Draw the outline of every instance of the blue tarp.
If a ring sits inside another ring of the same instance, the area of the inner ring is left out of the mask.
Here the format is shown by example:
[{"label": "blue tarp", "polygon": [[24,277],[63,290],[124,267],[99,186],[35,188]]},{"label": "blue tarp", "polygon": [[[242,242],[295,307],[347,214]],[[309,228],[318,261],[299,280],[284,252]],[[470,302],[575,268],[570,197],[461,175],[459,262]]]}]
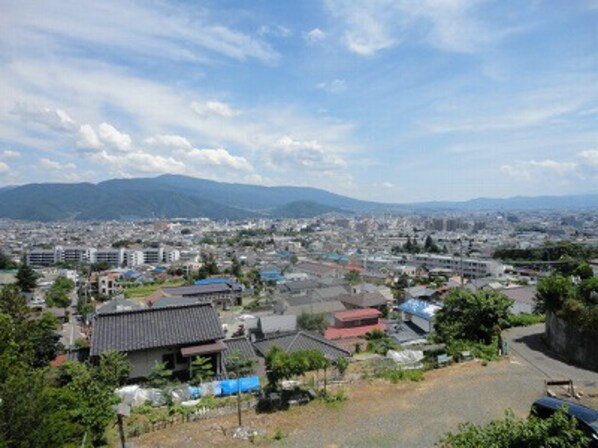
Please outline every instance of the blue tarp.
[{"label": "blue tarp", "polygon": [[217,284],[234,283],[230,278],[226,277],[218,277],[216,278],[210,278],[199,280],[198,280],[194,283],[197,285],[212,285]]},{"label": "blue tarp", "polygon": [[225,380],[217,381],[197,387],[189,386],[188,391],[192,399],[196,399],[206,395],[212,395],[219,396],[236,394],[238,389],[243,393],[260,391],[260,381],[258,376],[254,376],[252,377],[244,377],[239,380],[240,384],[238,387],[236,379],[230,380]]}]

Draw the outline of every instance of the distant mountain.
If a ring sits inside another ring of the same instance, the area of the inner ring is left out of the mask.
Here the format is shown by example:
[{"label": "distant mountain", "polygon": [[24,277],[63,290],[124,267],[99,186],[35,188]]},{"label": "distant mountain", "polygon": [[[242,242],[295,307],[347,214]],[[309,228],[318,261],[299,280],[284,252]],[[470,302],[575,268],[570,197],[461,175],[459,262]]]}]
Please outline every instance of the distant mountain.
[{"label": "distant mountain", "polygon": [[280,206],[271,211],[270,214],[272,217],[291,218],[310,218],[329,213],[347,213],[347,211],[342,209],[321,204],[311,201],[297,201],[289,203]]},{"label": "distant mountain", "polygon": [[0,217],[27,220],[49,221],[70,219],[89,220],[111,220],[206,217],[212,219],[243,219],[253,217],[277,217],[304,218],[330,213],[398,213],[424,211],[460,210],[468,211],[483,210],[598,208],[598,194],[569,196],[516,197],[503,199],[480,198],[462,202],[432,202],[405,204],[385,204],[358,200],[314,188],[304,187],[270,187],[218,182],[177,175],[165,175],[154,178],[115,179],[95,184],[88,183],[68,184],[51,183],[14,186],[0,189]]}]

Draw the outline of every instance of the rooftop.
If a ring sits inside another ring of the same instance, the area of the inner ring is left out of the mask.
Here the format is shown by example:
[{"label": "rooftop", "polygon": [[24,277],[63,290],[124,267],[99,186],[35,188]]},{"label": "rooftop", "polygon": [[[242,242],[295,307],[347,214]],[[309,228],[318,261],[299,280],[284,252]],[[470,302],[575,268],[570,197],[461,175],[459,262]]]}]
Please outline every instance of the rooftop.
[{"label": "rooftop", "polygon": [[172,346],[188,345],[218,340],[224,337],[219,318],[211,304],[194,304],[188,305],[98,314],[93,324],[90,356],[96,356],[105,351],[114,351],[125,352]]},{"label": "rooftop", "polygon": [[335,313],[335,318],[336,318],[342,321],[348,321],[361,319],[368,318],[372,318],[379,317],[383,314],[381,312],[375,309],[371,308],[362,309],[342,311]]}]

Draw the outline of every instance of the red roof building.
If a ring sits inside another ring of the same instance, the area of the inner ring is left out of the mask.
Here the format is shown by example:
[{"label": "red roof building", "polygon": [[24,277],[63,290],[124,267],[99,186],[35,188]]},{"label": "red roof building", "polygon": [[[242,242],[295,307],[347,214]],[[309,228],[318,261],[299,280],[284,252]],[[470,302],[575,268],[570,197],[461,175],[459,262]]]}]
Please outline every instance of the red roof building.
[{"label": "red roof building", "polygon": [[325,337],[328,339],[337,339],[354,338],[365,334],[373,330],[378,329],[384,332],[386,325],[380,318],[383,314],[374,308],[368,308],[336,312],[334,316],[335,320],[334,325],[325,330]]}]

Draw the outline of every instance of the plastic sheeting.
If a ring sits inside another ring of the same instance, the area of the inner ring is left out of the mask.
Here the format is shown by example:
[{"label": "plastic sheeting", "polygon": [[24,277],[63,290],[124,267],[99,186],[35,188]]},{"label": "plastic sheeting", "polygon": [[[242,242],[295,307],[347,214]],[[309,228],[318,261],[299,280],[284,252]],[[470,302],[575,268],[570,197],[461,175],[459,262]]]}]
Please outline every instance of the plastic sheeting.
[{"label": "plastic sheeting", "polygon": [[420,368],[422,365],[421,361],[424,359],[424,355],[423,351],[413,350],[405,350],[398,352],[390,349],[387,353],[387,358],[391,359],[404,368],[409,369]]}]

